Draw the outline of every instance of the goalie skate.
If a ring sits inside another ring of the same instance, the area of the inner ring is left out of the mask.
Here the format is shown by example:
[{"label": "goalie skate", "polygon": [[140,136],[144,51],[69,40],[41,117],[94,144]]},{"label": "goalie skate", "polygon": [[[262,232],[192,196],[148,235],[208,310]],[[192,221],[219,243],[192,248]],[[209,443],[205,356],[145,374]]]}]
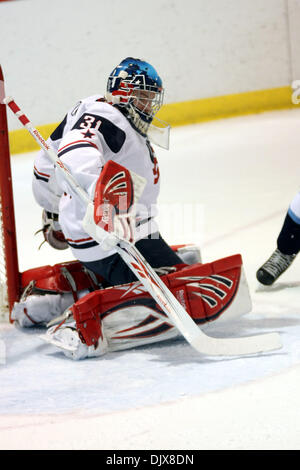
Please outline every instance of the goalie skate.
[{"label": "goalie skate", "polygon": [[48,329],[46,334],[39,336],[43,341],[54,346],[63,352],[66,357],[75,360],[80,360],[89,357],[97,357],[103,355],[107,350],[107,342],[104,336],[102,338],[98,343],[96,347],[92,346],[88,346],[84,343],[81,340],[74,321],[63,325],[59,329],[56,325]]}]

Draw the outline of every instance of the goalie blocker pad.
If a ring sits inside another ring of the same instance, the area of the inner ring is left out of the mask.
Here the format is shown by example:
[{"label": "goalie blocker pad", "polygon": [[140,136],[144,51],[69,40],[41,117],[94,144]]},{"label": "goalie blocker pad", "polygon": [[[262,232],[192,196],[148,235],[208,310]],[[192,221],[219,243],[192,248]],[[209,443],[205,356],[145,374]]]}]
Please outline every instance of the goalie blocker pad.
[{"label": "goalie blocker pad", "polygon": [[[103,333],[108,342],[109,350],[119,350],[173,338],[179,335],[178,330],[172,325],[170,320],[148,293],[140,282],[135,282],[96,291],[85,296],[73,305],[72,312],[81,341],[89,346],[97,346],[99,337]],[[215,321],[228,320],[247,313],[251,310],[251,300],[242,267],[242,259],[240,255],[235,255],[210,263],[187,266],[178,271],[161,277],[163,281],[189,314],[200,327],[209,322]]]},{"label": "goalie blocker pad", "polygon": [[94,198],[94,223],[109,233],[115,233],[119,236],[128,240],[133,243],[135,238],[135,229],[134,210],[133,206],[139,199],[146,185],[146,180],[140,176],[111,160],[104,165],[96,184]]},{"label": "goalie blocker pad", "polygon": [[114,231],[114,222],[113,224],[114,215],[123,214],[127,214],[132,206],[134,199],[134,189],[132,179],[129,170],[110,160],[110,161],[105,164],[95,187],[94,206],[94,217],[95,223],[108,232]]}]

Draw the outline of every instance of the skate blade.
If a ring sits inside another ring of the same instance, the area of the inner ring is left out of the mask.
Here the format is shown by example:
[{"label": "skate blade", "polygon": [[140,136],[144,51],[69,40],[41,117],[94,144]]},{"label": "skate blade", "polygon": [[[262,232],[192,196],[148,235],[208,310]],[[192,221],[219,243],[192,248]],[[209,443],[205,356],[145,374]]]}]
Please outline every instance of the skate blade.
[{"label": "skate blade", "polygon": [[76,351],[77,349],[76,347],[68,346],[67,346],[49,335],[45,334],[44,335],[40,335],[38,336],[41,340],[58,348],[72,353]]}]

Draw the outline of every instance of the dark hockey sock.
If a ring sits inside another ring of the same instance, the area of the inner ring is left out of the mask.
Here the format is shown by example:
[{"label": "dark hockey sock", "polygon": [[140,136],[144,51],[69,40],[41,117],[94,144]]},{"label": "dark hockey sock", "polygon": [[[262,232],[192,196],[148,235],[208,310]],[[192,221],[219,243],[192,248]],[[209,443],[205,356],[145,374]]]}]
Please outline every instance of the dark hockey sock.
[{"label": "dark hockey sock", "polygon": [[[159,233],[149,235],[149,237],[136,241],[136,246],[140,252],[153,268],[158,268],[164,266],[174,266],[182,263],[182,260],[162,238]],[[107,281],[108,285],[112,286],[136,281],[137,279],[132,271],[122,259],[119,254],[114,254],[109,257],[91,262],[85,262],[83,263],[87,268],[100,275]]]},{"label": "dark hockey sock", "polygon": [[284,222],[283,226],[277,240],[277,246],[280,251],[284,254],[290,255],[297,254],[300,250],[300,225],[293,220],[287,212]]}]

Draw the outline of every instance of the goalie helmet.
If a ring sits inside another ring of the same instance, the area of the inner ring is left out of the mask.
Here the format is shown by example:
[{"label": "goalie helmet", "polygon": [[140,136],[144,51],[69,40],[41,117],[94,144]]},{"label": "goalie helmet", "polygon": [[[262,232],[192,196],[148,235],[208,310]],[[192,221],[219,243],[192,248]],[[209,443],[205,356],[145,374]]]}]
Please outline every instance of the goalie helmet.
[{"label": "goalie helmet", "polygon": [[154,67],[148,63],[139,59],[128,57],[121,62],[112,72],[108,79],[106,95],[106,99],[121,110],[129,120],[134,128],[143,136],[147,136],[148,130],[156,113],[158,112],[162,105],[164,91],[162,85],[162,81]]}]

